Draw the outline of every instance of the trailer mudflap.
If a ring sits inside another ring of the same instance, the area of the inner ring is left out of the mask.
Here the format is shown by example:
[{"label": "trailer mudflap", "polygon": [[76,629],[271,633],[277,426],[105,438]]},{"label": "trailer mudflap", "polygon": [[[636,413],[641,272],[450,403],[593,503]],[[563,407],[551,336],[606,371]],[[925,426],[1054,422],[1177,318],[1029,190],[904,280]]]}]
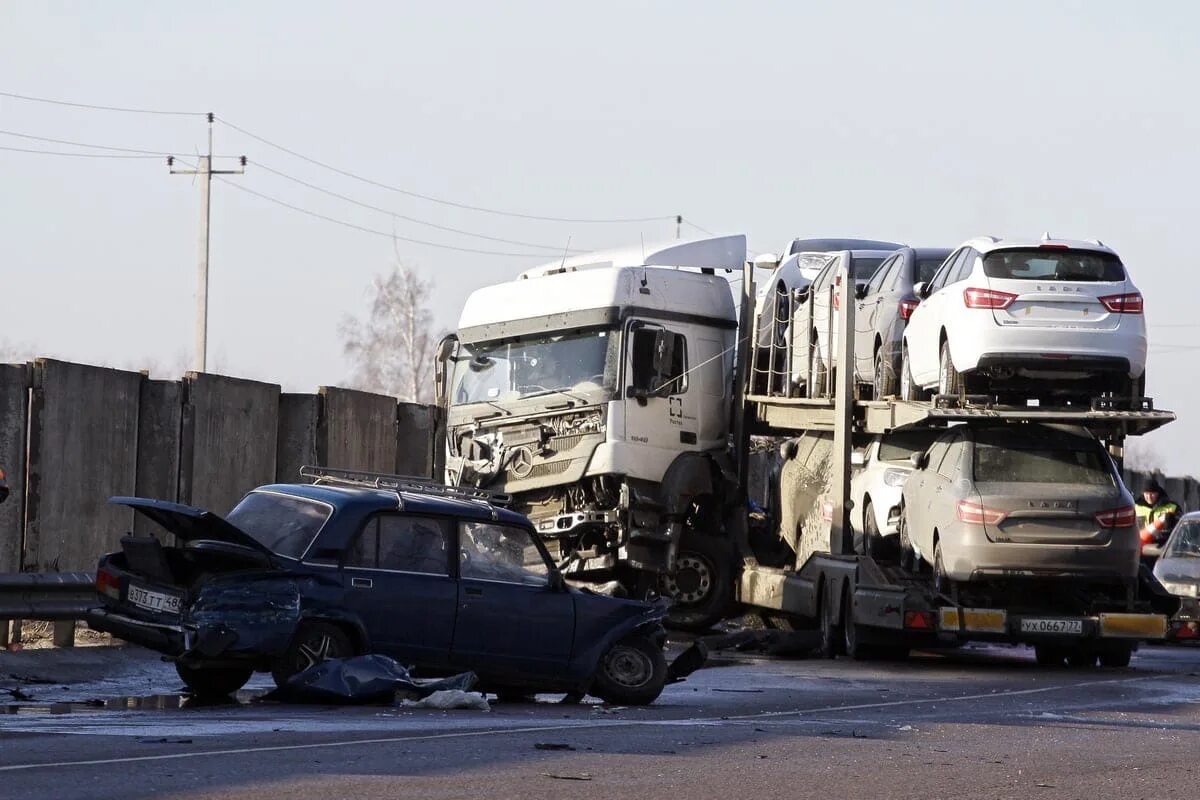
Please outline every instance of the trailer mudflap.
[{"label": "trailer mudflap", "polygon": [[1107,638],[1128,638],[1152,640],[1161,640],[1166,638],[1169,626],[1167,616],[1154,614],[1118,613],[1101,613],[1099,617],[1100,636]]}]

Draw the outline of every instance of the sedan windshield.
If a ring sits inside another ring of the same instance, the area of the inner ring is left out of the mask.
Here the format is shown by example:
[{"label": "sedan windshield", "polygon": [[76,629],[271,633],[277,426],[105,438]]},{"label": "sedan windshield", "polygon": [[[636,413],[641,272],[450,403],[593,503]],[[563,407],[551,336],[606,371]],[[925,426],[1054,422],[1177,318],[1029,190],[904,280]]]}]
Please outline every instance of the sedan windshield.
[{"label": "sedan windshield", "polygon": [[588,332],[525,337],[499,344],[462,345],[456,364],[452,404],[459,405],[482,402],[505,402],[543,394],[582,392],[600,390],[611,393],[615,385],[619,355],[618,336],[607,329]]},{"label": "sedan windshield", "polygon": [[299,560],[331,515],[331,509],[325,505],[305,499],[284,495],[265,492],[251,492],[226,517],[227,521],[274,553]]},{"label": "sedan windshield", "polygon": [[996,279],[1089,282],[1119,282],[1125,280],[1125,271],[1121,262],[1115,255],[1098,251],[1042,248],[991,251],[984,257],[983,264],[985,276]]},{"label": "sedan windshield", "polygon": [[1183,520],[1177,527],[1170,537],[1163,556],[1167,558],[1185,557],[1190,558],[1200,558],[1200,520]]}]

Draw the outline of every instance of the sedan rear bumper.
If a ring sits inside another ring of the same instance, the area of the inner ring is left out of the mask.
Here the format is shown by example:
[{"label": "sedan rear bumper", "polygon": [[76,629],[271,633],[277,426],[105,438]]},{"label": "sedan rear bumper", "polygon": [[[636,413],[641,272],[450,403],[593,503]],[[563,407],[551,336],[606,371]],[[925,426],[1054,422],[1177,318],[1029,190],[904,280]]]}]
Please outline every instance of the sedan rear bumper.
[{"label": "sedan rear bumper", "polygon": [[102,607],[96,607],[88,611],[85,617],[88,626],[94,630],[109,633],[118,638],[176,658],[191,647],[192,633],[181,626],[143,621]]},{"label": "sedan rear bumper", "polygon": [[985,326],[973,325],[956,336],[954,328],[950,330],[948,338],[955,367],[961,372],[999,366],[1060,372],[1119,372],[1136,378],[1145,371],[1147,344],[1144,328],[1137,330],[1123,326],[1111,330],[1020,326],[996,326],[989,321]]},{"label": "sedan rear bumper", "polygon": [[1138,572],[1138,543],[1136,537],[1121,537],[1119,531],[1105,545],[1041,544],[1026,544],[991,542],[977,526],[960,524],[942,534],[943,561],[948,577],[960,581],[979,581],[1001,578],[1033,577],[1048,578],[1085,578],[1098,581],[1129,582],[1136,579]]}]

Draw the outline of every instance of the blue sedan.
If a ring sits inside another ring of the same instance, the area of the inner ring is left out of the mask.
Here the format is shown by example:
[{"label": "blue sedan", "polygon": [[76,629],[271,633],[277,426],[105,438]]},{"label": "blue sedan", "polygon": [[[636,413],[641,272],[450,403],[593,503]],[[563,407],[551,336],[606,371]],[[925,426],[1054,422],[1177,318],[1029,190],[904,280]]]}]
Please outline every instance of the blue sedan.
[{"label": "blue sedan", "polygon": [[100,559],[96,583],[102,604],[88,613],[89,626],[168,655],[193,693],[221,696],[240,689],[254,671],[270,671],[278,685],[323,659],[378,652],[432,675],[472,669],[489,692],[523,694],[531,691],[589,693],[616,704],[648,704],[659,696],[668,675],[663,653],[665,604],[618,599],[566,586],[528,519],[465,490],[378,477],[372,485],[325,475],[314,484],[273,484],[252,491],[224,518],[202,509],[159,500],[116,496],[111,502],[129,506],[175,536],[170,546],[151,536],[125,536],[120,550]]}]

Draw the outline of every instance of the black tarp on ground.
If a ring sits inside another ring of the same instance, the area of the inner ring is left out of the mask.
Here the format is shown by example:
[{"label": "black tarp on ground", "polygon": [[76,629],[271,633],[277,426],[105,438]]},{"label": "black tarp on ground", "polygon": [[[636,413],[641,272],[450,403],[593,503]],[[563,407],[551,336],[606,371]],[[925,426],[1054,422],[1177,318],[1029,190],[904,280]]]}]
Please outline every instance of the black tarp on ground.
[{"label": "black tarp on ground", "polygon": [[437,691],[448,690],[470,691],[478,679],[472,671],[440,679],[419,679],[412,677],[408,669],[389,657],[381,655],[362,655],[349,658],[323,661],[292,677],[286,685],[264,696],[263,700],[299,703],[342,704],[392,703],[398,699],[420,699]]}]

